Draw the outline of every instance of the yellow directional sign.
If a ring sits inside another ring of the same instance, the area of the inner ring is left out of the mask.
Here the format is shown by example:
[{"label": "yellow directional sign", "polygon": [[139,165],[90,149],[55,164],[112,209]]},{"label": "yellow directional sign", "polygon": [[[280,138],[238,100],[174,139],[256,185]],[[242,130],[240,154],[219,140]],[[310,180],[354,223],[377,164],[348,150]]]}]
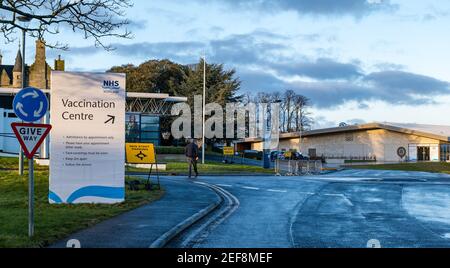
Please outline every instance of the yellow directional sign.
[{"label": "yellow directional sign", "polygon": [[132,164],[155,164],[156,162],[154,145],[150,143],[126,143],[126,157],[127,163]]},{"label": "yellow directional sign", "polygon": [[223,147],[223,155],[228,155],[228,156],[232,155],[230,156],[234,155],[234,147]]},{"label": "yellow directional sign", "polygon": [[291,158],[292,156],[292,152],[290,151],[288,151],[284,153],[285,158]]}]

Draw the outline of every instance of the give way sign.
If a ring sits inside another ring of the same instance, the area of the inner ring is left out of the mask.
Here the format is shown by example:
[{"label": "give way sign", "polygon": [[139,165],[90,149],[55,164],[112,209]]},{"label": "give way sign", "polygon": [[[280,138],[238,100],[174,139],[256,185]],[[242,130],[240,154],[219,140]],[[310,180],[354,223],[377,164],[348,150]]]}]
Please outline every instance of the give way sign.
[{"label": "give way sign", "polygon": [[42,124],[20,123],[12,123],[11,126],[25,154],[28,159],[32,159],[34,155],[49,133],[51,129],[51,125],[47,124]]}]

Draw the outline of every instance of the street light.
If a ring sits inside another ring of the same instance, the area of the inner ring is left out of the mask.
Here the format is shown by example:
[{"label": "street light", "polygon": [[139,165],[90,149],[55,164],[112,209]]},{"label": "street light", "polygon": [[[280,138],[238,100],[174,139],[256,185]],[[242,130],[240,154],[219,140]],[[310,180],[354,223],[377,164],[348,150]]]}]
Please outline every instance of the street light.
[{"label": "street light", "polygon": [[[32,20],[32,18],[25,16],[18,16],[17,19],[21,22],[25,24],[25,27],[22,27],[22,71],[22,89],[25,88],[26,71],[25,64],[25,56],[26,28],[27,24]],[[24,170],[24,158],[23,151],[24,150],[20,149],[19,156],[19,175],[23,176]]]},{"label": "street light", "polygon": [[202,120],[202,164],[205,164],[205,127],[206,107],[206,55],[204,55],[203,60],[203,101]]},{"label": "street light", "polygon": [[[28,233],[31,238],[34,234],[34,176],[33,178],[34,162],[32,158],[28,162],[29,172],[29,183],[28,181],[29,201],[28,199],[29,205],[28,207],[29,211],[29,216]],[[26,85],[25,83],[26,77],[25,59],[26,55],[25,56],[26,38],[26,28],[28,24],[32,19],[31,17],[23,16],[16,17],[20,22],[24,23],[24,27],[20,28],[22,29],[22,89],[24,89]],[[23,175],[24,158],[22,148],[19,154],[19,175]]]}]

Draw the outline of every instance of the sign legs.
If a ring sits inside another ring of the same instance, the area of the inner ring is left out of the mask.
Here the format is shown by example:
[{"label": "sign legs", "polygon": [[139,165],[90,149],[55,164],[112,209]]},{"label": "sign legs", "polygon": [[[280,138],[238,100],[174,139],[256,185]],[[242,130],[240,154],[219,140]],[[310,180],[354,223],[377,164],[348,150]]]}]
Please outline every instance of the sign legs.
[{"label": "sign legs", "polygon": [[34,159],[32,156],[30,160],[29,158],[29,190],[28,188],[29,194],[29,217],[28,228],[28,232],[30,239],[34,234]]}]

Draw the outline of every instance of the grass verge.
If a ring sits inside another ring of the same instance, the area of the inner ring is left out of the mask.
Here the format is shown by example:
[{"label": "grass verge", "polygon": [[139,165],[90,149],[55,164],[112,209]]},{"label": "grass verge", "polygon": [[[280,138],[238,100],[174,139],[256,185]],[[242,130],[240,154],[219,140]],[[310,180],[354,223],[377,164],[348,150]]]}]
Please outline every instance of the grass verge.
[{"label": "grass verge", "polygon": [[[204,164],[198,163],[198,171],[200,174],[246,174],[253,173],[274,174],[274,169],[265,169],[261,167],[235,164],[226,164],[220,163],[208,162]],[[173,162],[171,163],[167,163],[167,167],[166,171],[162,171],[162,173],[167,174],[188,174],[188,162]],[[147,169],[137,168],[131,167],[127,167],[126,170],[132,172],[144,172],[149,170]]]},{"label": "grass verge", "polygon": [[413,171],[418,171],[438,173],[443,173],[450,174],[450,163],[438,162],[424,162],[420,163],[407,163],[393,164],[371,165],[351,166],[352,169],[364,169],[385,170],[390,170]]},{"label": "grass verge", "polygon": [[[126,191],[126,200],[124,203],[111,205],[89,204],[75,205],[50,205],[47,198],[48,192],[48,171],[35,171],[35,236],[30,240],[27,235],[28,225],[28,178],[27,173],[23,176],[18,176],[16,171],[0,170],[0,248],[40,247],[44,247],[74,232],[91,226],[102,221],[156,200],[160,198],[164,192],[163,190],[146,191],[142,190],[138,191]],[[7,159],[0,158],[0,163],[8,169],[11,168],[6,163],[15,162]]]}]

